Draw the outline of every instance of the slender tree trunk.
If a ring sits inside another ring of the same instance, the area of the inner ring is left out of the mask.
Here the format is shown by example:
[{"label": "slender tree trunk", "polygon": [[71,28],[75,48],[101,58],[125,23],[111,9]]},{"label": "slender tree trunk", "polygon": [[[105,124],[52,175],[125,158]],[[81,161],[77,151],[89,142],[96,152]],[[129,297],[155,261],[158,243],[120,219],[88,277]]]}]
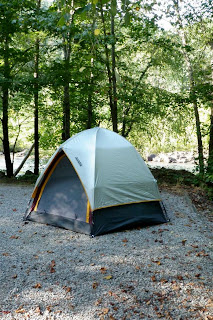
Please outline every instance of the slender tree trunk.
[{"label": "slender tree trunk", "polygon": [[9,57],[9,51],[8,38],[5,39],[4,58],[4,82],[2,86],[2,98],[3,116],[2,120],[3,132],[3,142],[4,154],[6,166],[7,176],[12,178],[13,174],[13,164],[11,160],[10,154],[9,137],[8,119],[9,99],[9,91],[8,86],[9,88],[10,69],[8,55]]},{"label": "slender tree trunk", "polygon": [[[38,124],[39,112],[39,88],[38,84],[39,74],[39,53],[40,47],[39,43],[40,43],[39,37],[36,38],[35,49],[35,71],[34,75],[35,79],[34,92],[34,145],[34,149],[35,154],[34,163],[34,174],[37,175],[39,174],[39,128]],[[37,10],[39,10],[41,5],[41,0],[37,0]]]},{"label": "slender tree trunk", "polygon": [[199,171],[202,176],[204,173],[204,164],[203,147],[201,129],[201,125],[198,107],[197,99],[195,89],[194,73],[190,57],[188,53],[185,48],[186,47],[188,42],[187,39],[186,35],[184,31],[184,27],[182,21],[179,9],[179,0],[173,0],[177,15],[178,23],[180,28],[179,31],[182,43],[183,48],[183,52],[188,69],[189,76],[190,90],[190,97],[192,101],[193,105],[194,112],[196,124],[196,129],[198,148]]},{"label": "slender tree trunk", "polygon": [[35,143],[33,143],[33,144],[28,151],[21,163],[17,169],[15,170],[14,175],[15,176],[18,174],[24,165],[26,161],[30,155],[35,145]]},{"label": "slender tree trunk", "polygon": [[[211,112],[210,117],[210,124],[209,141],[209,150],[208,161],[207,172],[213,174],[213,98],[212,100]],[[213,57],[211,62],[212,74],[212,86],[213,84]],[[212,52],[213,55],[213,44],[211,44]],[[213,96],[213,91],[212,94]]]},{"label": "slender tree trunk", "polygon": [[111,35],[113,40],[112,41],[111,58],[112,56],[112,74],[113,98],[113,108],[111,112],[112,114],[113,131],[118,132],[118,128],[117,109],[117,92],[116,77],[115,72],[116,66],[115,47],[115,17],[113,12],[112,11],[112,4],[113,0],[111,0]]},{"label": "slender tree trunk", "polygon": [[93,81],[94,83],[93,77],[93,73],[92,71],[94,64],[93,58],[91,58],[91,68],[90,79],[90,83],[88,87],[89,91],[88,89],[88,114],[87,125],[87,129],[88,129],[92,128],[93,118],[93,110],[92,101],[93,85]]},{"label": "slender tree trunk", "polygon": [[[106,66],[108,78],[109,85],[108,89],[108,93],[109,99],[110,107],[112,122],[114,124],[114,113],[115,115],[114,108],[114,101],[113,92],[112,73],[110,67],[110,62],[109,51],[107,47],[107,38],[105,22],[104,14],[103,9],[102,2],[100,6],[101,12],[101,17],[103,26],[104,38],[104,44],[106,60]],[[117,132],[116,127],[117,127],[116,124],[114,125],[113,126],[113,130]],[[116,103],[117,105],[117,100]],[[115,122],[117,123],[117,121]]]},{"label": "slender tree trunk", "polygon": [[65,141],[70,138],[70,98],[69,85],[69,81],[68,79],[64,85],[63,90],[64,95],[63,98],[63,123],[62,140]]},{"label": "slender tree trunk", "polygon": [[211,107],[210,124],[209,142],[209,148],[208,163],[207,172],[213,174],[213,107]]},{"label": "slender tree trunk", "polygon": [[65,141],[70,138],[70,91],[69,87],[70,83],[70,65],[71,45],[71,36],[69,32],[68,38],[64,39],[64,45],[63,49],[64,53],[64,77],[63,96],[63,119],[62,136],[62,140]]}]

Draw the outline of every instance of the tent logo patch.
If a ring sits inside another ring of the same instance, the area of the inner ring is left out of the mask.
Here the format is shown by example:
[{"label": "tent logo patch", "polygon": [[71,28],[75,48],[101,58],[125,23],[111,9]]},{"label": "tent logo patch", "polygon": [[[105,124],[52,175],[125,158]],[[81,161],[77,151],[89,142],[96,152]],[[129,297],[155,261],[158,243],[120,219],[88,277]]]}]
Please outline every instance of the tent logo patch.
[{"label": "tent logo patch", "polygon": [[78,162],[79,166],[82,166],[82,164],[78,157],[75,157],[76,161]]}]

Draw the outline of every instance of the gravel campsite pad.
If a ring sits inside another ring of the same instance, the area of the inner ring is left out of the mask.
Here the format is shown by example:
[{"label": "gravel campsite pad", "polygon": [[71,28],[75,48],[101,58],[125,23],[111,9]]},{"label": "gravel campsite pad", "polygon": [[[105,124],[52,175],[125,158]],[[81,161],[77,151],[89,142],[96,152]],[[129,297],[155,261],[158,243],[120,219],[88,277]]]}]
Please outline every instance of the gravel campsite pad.
[{"label": "gravel campsite pad", "polygon": [[4,184],[0,186],[0,217],[1,221],[0,232],[0,319],[70,319],[74,320],[105,319],[113,320],[132,319],[196,319],[213,319],[212,279],[213,271],[211,244],[212,226],[210,220],[196,212],[186,196],[182,196],[162,191],[162,197],[171,221],[166,224],[117,232],[93,238],[67,230],[31,222],[23,223],[22,218],[32,191],[32,186],[13,186]]}]

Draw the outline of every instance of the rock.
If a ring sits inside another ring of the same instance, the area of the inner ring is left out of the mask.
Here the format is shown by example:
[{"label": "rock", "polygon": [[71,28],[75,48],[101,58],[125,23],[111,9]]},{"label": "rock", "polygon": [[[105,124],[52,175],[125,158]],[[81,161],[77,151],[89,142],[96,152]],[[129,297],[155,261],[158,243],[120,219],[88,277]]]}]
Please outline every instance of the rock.
[{"label": "rock", "polygon": [[153,159],[158,155],[154,154],[150,154],[147,158],[147,161],[153,161]]},{"label": "rock", "polygon": [[177,159],[173,157],[169,156],[168,160],[169,158],[169,163],[177,163]]}]

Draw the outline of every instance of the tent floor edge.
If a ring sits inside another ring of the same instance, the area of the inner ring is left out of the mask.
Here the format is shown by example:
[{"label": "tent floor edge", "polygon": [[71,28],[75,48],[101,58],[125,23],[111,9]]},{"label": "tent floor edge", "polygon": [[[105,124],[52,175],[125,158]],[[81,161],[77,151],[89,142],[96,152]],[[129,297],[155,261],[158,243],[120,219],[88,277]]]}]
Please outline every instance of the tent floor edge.
[{"label": "tent floor edge", "polygon": [[27,220],[44,224],[53,225],[51,226],[59,227],[81,233],[90,235],[91,233],[91,225],[83,221],[81,221],[74,219],[70,219],[56,215],[46,213],[46,212],[33,211],[27,216],[26,220]]},{"label": "tent floor edge", "polygon": [[160,201],[154,201],[152,202],[144,202],[132,204],[118,206],[100,209],[95,210],[93,213],[93,223],[91,232],[92,236],[95,236],[134,227],[142,227],[154,225],[158,224],[167,223],[169,220],[165,214]]}]

